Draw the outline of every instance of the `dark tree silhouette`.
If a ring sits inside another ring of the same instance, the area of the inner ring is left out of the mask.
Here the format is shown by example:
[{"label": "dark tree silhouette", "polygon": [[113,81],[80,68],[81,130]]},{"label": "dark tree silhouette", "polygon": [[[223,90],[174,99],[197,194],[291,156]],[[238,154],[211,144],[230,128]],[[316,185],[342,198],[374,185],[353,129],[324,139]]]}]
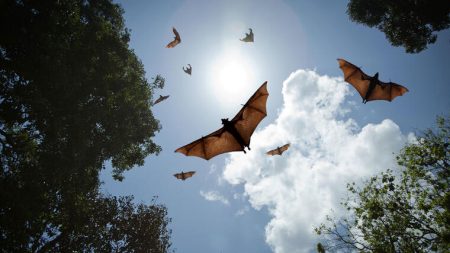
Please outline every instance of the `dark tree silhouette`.
[{"label": "dark tree silhouette", "polygon": [[349,215],[340,219],[327,218],[328,222],[315,229],[317,233],[325,235],[326,242],[325,249],[332,250],[345,249],[368,252],[447,252],[450,247],[450,139],[450,119],[438,118],[438,127],[436,131],[428,130],[418,137],[418,143],[411,144],[405,147],[397,157],[398,164],[405,168],[400,174],[389,170],[371,178],[361,189],[353,184],[348,185],[350,196],[342,205],[349,211]]},{"label": "dark tree silhouette", "polygon": [[417,53],[427,48],[427,45],[435,43],[437,36],[434,32],[446,29],[450,27],[450,1],[442,0],[431,1],[427,0],[404,0],[400,1],[384,0],[370,1],[372,0],[349,0],[347,13],[352,21],[364,24],[370,27],[375,27],[384,32],[387,38],[393,46],[401,46],[405,48],[407,53]]},{"label": "dark tree silhouette", "polygon": [[[99,196],[99,173],[107,160],[112,162],[114,178],[121,180],[123,172],[143,163],[145,156],[159,153],[160,147],[151,140],[160,127],[151,110],[152,90],[164,87],[164,79],[158,75],[151,84],[146,80],[143,65],[128,45],[130,35],[124,25],[123,10],[109,0],[22,1],[16,0],[5,0],[0,2],[0,228],[0,244],[3,251],[63,251],[61,242],[75,242],[83,229],[92,225],[91,220],[85,218],[97,209],[89,207],[94,202],[109,200]],[[145,209],[152,206],[138,206],[134,213],[146,218]],[[53,245],[45,244],[56,235]],[[85,233],[87,242],[92,235]],[[114,208],[113,203],[105,206]]]}]

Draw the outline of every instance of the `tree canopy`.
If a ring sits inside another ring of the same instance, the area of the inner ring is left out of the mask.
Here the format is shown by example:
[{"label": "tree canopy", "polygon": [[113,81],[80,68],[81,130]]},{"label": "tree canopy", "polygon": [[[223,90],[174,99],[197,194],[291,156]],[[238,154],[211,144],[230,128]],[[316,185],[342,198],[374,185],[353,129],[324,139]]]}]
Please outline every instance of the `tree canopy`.
[{"label": "tree canopy", "polygon": [[407,53],[417,53],[427,48],[428,44],[434,44],[438,36],[434,32],[446,29],[450,27],[450,1],[408,0],[397,1],[387,0],[379,0],[375,1],[367,0],[349,0],[347,12],[351,20],[355,22],[364,24],[370,27],[375,27],[384,33],[392,45],[405,47]]},{"label": "tree canopy", "polygon": [[326,244],[325,248],[329,250],[347,249],[365,252],[446,252],[450,247],[450,150],[449,146],[450,130],[450,119],[438,118],[438,130],[428,130],[419,137],[417,142],[406,146],[397,157],[398,164],[405,169],[400,173],[389,170],[373,177],[360,188],[353,183],[348,185],[350,197],[343,202],[343,206],[349,211],[348,216],[341,218],[327,218],[327,222],[316,229],[316,233],[325,235]]},{"label": "tree canopy", "polygon": [[[96,236],[120,243],[128,241],[113,233],[134,233],[138,231],[119,223],[137,215],[144,220],[135,221],[133,225],[146,226],[155,208],[164,215],[157,218],[164,225],[165,208],[154,205],[134,205],[130,200],[103,196],[99,192],[99,173],[106,163],[112,161],[114,179],[121,180],[123,172],[143,163],[146,156],[160,152],[160,148],[152,139],[161,126],[150,110],[153,90],[164,86],[164,78],[157,76],[151,84],[146,78],[143,65],[129,46],[130,35],[124,24],[122,8],[110,0],[23,1],[19,0],[6,0],[0,2],[0,230],[0,245],[10,245],[4,251],[62,251],[62,245],[69,245],[67,249],[104,249],[88,245],[88,241]],[[162,239],[162,246],[156,252],[165,252],[168,246],[164,239],[171,234],[163,225],[147,236],[149,242],[151,236]],[[108,232],[110,237],[94,228],[93,224]],[[98,210],[95,205],[103,207]]]}]

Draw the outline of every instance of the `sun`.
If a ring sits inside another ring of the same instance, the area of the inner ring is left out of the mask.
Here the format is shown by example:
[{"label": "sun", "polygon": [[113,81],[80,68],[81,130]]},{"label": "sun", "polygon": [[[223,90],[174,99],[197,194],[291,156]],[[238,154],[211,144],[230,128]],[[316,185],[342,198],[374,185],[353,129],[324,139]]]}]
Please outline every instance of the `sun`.
[{"label": "sun", "polygon": [[219,56],[215,61],[212,61],[212,66],[210,81],[211,90],[215,98],[221,105],[226,107],[244,103],[247,96],[249,96],[256,83],[255,77],[256,75],[254,66],[248,58],[237,50],[232,51],[228,51]]}]

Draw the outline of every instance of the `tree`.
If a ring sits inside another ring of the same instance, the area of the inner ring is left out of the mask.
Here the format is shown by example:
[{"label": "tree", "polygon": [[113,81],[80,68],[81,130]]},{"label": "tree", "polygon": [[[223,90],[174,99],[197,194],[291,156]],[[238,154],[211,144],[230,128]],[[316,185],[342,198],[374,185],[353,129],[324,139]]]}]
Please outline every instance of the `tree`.
[{"label": "tree", "polygon": [[39,240],[32,241],[32,245],[25,245],[17,244],[17,241],[2,241],[2,252],[24,252],[28,251],[37,252],[150,252],[161,253],[168,252],[170,245],[169,241],[171,232],[167,227],[170,221],[167,217],[167,210],[164,206],[156,204],[154,200],[150,205],[141,204],[137,205],[133,203],[133,197],[115,197],[98,195],[94,193],[89,196],[89,200],[82,209],[72,211],[77,213],[76,220],[61,223],[58,228],[51,226],[46,227],[45,232],[46,236],[39,238]]},{"label": "tree", "polygon": [[[0,245],[15,245],[10,251],[35,251],[53,235],[66,242],[74,240],[74,233],[89,224],[85,218],[94,209],[89,207],[93,202],[102,201],[99,191],[99,173],[106,162],[112,161],[114,179],[123,179],[122,173],[136,165],[142,165],[146,156],[159,153],[161,149],[152,139],[161,126],[151,112],[151,101],[154,89],[163,88],[165,80],[158,75],[151,84],[146,80],[143,65],[129,47],[130,33],[125,27],[120,6],[108,0],[86,0],[44,1],[6,0],[0,2],[0,233]],[[49,252],[59,248],[50,247]]]},{"label": "tree", "polygon": [[316,228],[316,232],[326,236],[327,244],[325,248],[330,250],[347,249],[365,252],[446,252],[450,247],[450,151],[449,147],[450,129],[450,119],[438,118],[438,127],[436,131],[428,130],[422,134],[417,143],[406,146],[397,157],[397,163],[405,169],[399,173],[389,170],[371,178],[361,189],[353,183],[348,185],[350,196],[342,204],[349,211],[349,215],[341,219],[334,219],[327,217],[327,223]]},{"label": "tree", "polygon": [[434,32],[440,31],[450,27],[450,1],[441,0],[432,1],[426,0],[404,0],[400,1],[382,0],[375,1],[365,0],[349,0],[347,13],[352,21],[364,24],[370,27],[375,27],[384,32],[387,38],[393,46],[404,46],[407,53],[417,53],[427,48],[427,45],[435,43],[437,36]]}]

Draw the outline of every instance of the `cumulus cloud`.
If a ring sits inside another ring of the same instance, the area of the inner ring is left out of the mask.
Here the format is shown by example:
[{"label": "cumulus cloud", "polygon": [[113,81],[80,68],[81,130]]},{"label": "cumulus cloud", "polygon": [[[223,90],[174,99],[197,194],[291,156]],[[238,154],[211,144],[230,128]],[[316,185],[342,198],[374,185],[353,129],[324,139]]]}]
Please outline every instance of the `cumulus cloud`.
[{"label": "cumulus cloud", "polygon": [[220,192],[215,191],[211,191],[203,192],[205,191],[200,191],[200,195],[204,198],[209,201],[218,201],[226,205],[229,205],[229,203],[228,199],[219,193]]},{"label": "cumulus cloud", "polygon": [[[339,203],[346,194],[346,183],[360,180],[388,168],[392,168],[396,165],[394,155],[411,137],[402,134],[398,126],[391,119],[386,119],[379,123],[359,127],[355,121],[345,117],[351,107],[345,104],[345,97],[350,94],[349,85],[343,82],[342,78],[322,76],[311,70],[298,70],[290,75],[288,79],[284,81],[282,91],[284,103],[275,122],[260,130],[255,132],[252,138],[252,150],[245,155],[240,153],[232,153],[226,161],[223,177],[229,184],[244,184],[245,193],[252,207],[258,210],[266,206],[272,218],[266,226],[266,241],[276,253],[285,253],[306,252],[312,249],[318,240],[312,229],[322,222],[332,208],[339,215]],[[289,142],[291,148],[281,156],[267,157],[264,152]]]}]

